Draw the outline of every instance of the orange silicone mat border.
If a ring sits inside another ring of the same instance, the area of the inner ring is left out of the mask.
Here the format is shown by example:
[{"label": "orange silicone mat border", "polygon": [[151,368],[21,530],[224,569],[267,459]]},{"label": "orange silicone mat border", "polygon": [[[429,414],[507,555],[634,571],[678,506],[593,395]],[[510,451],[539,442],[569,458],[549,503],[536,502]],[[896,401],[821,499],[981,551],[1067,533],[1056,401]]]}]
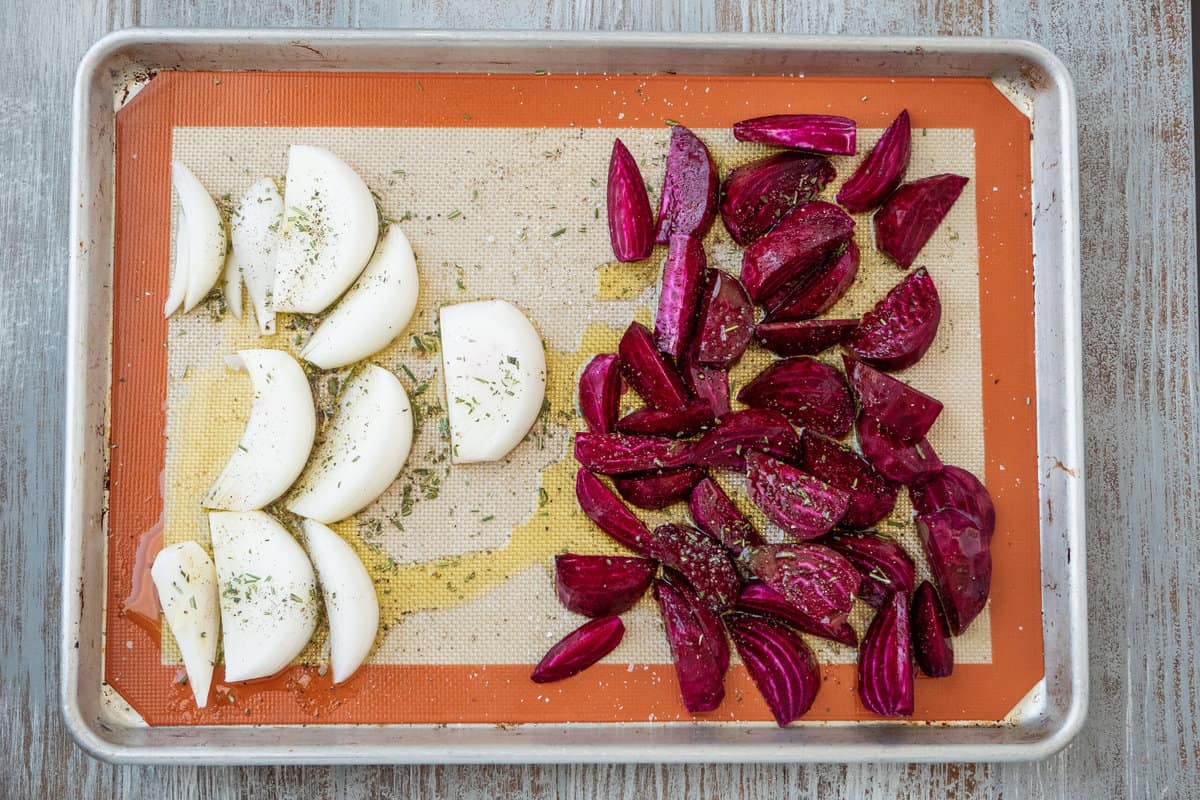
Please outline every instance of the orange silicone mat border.
[{"label": "orange silicone mat border", "polygon": [[[161,665],[158,638],[121,612],[133,575],[137,542],[161,519],[161,482],[165,453],[166,323],[160,314],[169,278],[171,133],[174,126],[491,127],[656,127],[670,119],[697,128],[727,126],[742,118],[791,110],[849,115],[865,127],[884,127],[901,107],[909,108],[916,127],[973,128],[975,137],[986,483],[994,496],[1000,522],[993,544],[992,664],[961,666],[935,687],[919,677],[914,721],[1001,720],[1043,675],[1034,342],[1033,260],[1031,239],[1029,121],[984,78],[789,78],[785,77],[162,72],[117,114],[113,370],[111,406],[106,679],[150,724],[325,723],[592,722],[690,719],[678,699],[672,665],[601,665],[559,684],[537,685],[528,681],[529,665],[368,666],[345,686],[335,688],[312,667],[295,667],[262,684],[225,687],[219,669],[208,708],[197,712],[176,667]],[[824,685],[807,720],[870,719],[855,695],[853,664],[823,667]],[[725,703],[706,719],[770,720],[770,715],[743,668],[731,669]]]}]

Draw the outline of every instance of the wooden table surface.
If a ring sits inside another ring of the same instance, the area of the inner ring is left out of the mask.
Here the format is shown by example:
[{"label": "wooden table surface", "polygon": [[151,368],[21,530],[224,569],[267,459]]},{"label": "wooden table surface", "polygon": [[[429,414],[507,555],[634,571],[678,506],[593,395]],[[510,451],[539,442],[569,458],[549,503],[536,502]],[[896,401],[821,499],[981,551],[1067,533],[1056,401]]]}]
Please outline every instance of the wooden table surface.
[{"label": "wooden table surface", "polygon": [[[493,0],[257,0],[90,0],[9,0],[0,12],[7,75],[0,89],[0,498],[0,588],[0,798],[148,798],[429,796],[442,798],[505,797],[937,798],[960,797],[1200,798],[1200,721],[1195,643],[1200,639],[1200,576],[1197,405],[1197,294],[1190,22],[1188,0],[911,0],[531,0],[511,4]],[[1088,723],[1074,744],[1042,764],[909,766],[641,766],[334,768],[116,768],[91,760],[73,745],[56,712],[62,437],[70,99],[74,69],[87,46],[111,29],[135,25],[525,28],[874,34],[970,34],[1028,38],[1052,48],[1072,71],[1079,95],[1090,604],[1091,705]]]}]

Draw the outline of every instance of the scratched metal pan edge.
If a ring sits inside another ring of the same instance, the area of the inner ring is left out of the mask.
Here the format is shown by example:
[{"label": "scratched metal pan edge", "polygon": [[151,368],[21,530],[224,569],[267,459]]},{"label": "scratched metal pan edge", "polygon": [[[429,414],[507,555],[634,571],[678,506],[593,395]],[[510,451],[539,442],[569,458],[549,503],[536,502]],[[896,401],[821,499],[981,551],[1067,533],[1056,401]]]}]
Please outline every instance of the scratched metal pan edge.
[{"label": "scratched metal pan edge", "polygon": [[[92,46],[79,66],[74,94],[64,474],[60,707],[66,724],[78,744],[95,757],[119,763],[453,763],[1008,761],[1043,759],[1065,746],[1083,726],[1088,700],[1083,471],[1077,137],[1074,87],[1064,65],[1045,48],[1025,41],[957,38],[867,38],[742,34],[137,29],[111,33]],[[126,95],[159,69],[522,72],[537,68],[563,72],[720,72],[726,74],[854,75],[871,71],[920,76],[988,75],[1033,118],[1031,148],[1039,462],[1070,465],[1040,472],[1042,594],[1045,677],[1004,724],[908,725],[889,723],[815,723],[787,729],[744,723],[611,724],[435,725],[151,727],[126,723],[102,702],[108,401],[111,377],[114,114]]]}]

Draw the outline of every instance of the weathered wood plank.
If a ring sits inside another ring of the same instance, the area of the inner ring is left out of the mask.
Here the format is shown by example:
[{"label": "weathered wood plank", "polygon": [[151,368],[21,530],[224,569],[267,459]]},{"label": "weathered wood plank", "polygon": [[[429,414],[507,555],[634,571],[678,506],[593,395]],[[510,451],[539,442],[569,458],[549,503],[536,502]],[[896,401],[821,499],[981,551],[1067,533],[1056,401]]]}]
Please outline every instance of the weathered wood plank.
[{"label": "weathered wood plank", "polygon": [[[8,71],[0,96],[0,138],[5,154],[0,201],[0,583],[10,594],[0,606],[0,733],[3,737],[0,797],[146,798],[252,796],[357,798],[366,796],[632,798],[676,796],[777,797],[1187,797],[1200,795],[1200,749],[1195,642],[1200,640],[1200,596],[1195,536],[1200,503],[1193,473],[1200,457],[1197,435],[1197,295],[1190,29],[1185,0],[1103,0],[1086,12],[1067,0],[919,0],[915,4],[844,0],[673,0],[528,0],[519,4],[467,1],[315,0],[311,3],[141,0],[52,1],[8,3],[0,14]],[[1026,37],[1048,45],[1066,61],[1076,80],[1080,102],[1084,247],[1084,307],[1093,699],[1089,723],[1080,738],[1059,756],[1037,765],[856,766],[796,767],[646,766],[186,769],[113,768],[88,759],[66,737],[55,710],[62,388],[69,101],[73,68],[87,45],[109,29],[131,25],[275,25],[766,31],[869,34],[977,34]]]}]

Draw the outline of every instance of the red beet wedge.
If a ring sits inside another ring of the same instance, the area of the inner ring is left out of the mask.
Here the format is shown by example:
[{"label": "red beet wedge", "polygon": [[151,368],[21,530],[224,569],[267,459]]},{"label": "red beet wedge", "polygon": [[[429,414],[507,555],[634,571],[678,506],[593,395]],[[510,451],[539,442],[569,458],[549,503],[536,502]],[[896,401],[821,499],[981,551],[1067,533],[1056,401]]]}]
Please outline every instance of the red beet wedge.
[{"label": "red beet wedge", "polygon": [[858,638],[856,632],[844,617],[836,617],[833,621],[823,622],[810,616],[794,605],[765,583],[754,581],[745,586],[735,606],[735,610],[746,611],[778,617],[799,630],[816,636],[829,639],[851,647],[858,647]]},{"label": "red beet wedge", "polygon": [[889,371],[910,367],[921,359],[935,338],[941,318],[940,300],[935,285],[925,269],[921,268],[911,273],[868,312],[864,315],[858,328],[847,342],[848,349],[861,360],[876,368]]},{"label": "red beet wedge", "polygon": [[574,455],[578,463],[590,471],[608,475],[683,467],[691,462],[693,443],[663,437],[615,434],[598,434],[587,432],[575,433]]},{"label": "red beet wedge", "polygon": [[853,240],[848,240],[842,252],[836,252],[819,268],[800,281],[786,286],[765,302],[768,312],[765,322],[809,319],[824,313],[834,306],[845,294],[856,279],[860,260],[860,252]]},{"label": "red beet wedge", "polygon": [[841,520],[848,506],[849,494],[789,465],[758,452],[749,452],[746,457],[751,498],[769,519],[797,540],[813,539],[823,535]]},{"label": "red beet wedge", "polygon": [[948,676],[953,672],[954,654],[948,625],[939,597],[930,582],[924,581],[917,589],[912,598],[910,623],[913,653],[916,663],[925,675],[935,678]]},{"label": "red beet wedge", "polygon": [[875,615],[863,640],[858,659],[858,691],[864,706],[875,714],[890,717],[906,717],[912,715],[914,702],[914,681],[908,619],[908,596],[896,591]]},{"label": "red beet wedge", "polygon": [[658,567],[655,561],[643,558],[614,556],[563,554],[555,557],[556,588],[559,599],[568,610],[594,618],[623,613],[634,605],[650,586]]},{"label": "red beet wedge", "polygon": [[725,609],[735,601],[740,592],[740,579],[723,545],[706,533],[687,526],[675,524],[665,524],[657,527],[652,534],[652,555],[665,564],[678,570],[694,588],[701,602],[708,607],[717,611]]},{"label": "red beet wedge", "polygon": [[761,322],[754,328],[754,336],[762,347],[782,356],[817,355],[845,341],[858,326],[858,319],[819,319],[813,320],[774,322]]},{"label": "red beet wedge", "polygon": [[874,217],[876,247],[905,269],[911,266],[919,253],[960,195],[968,179],[962,176],[950,174],[940,174],[902,185],[891,194]]},{"label": "red beet wedge", "polygon": [[749,344],[754,328],[754,310],[746,291],[736,277],[717,269],[709,269],[701,303],[699,322],[696,332],[695,358],[698,363],[721,368],[729,368],[739,360]]},{"label": "red beet wedge", "polygon": [[624,546],[642,555],[649,555],[653,536],[647,526],[633,514],[625,504],[594,475],[582,468],[577,474],[576,489],[578,502],[585,515],[607,534]]},{"label": "red beet wedge", "polygon": [[890,480],[905,485],[911,485],[921,482],[927,476],[943,468],[940,459],[926,438],[910,444],[906,443],[881,428],[877,420],[861,414],[856,425],[857,438],[863,454],[881,475]]},{"label": "red beet wedge", "polygon": [[689,398],[688,392],[680,375],[658,350],[649,331],[638,322],[632,322],[624,333],[618,347],[622,372],[626,381],[647,404],[654,408],[666,410],[679,410],[685,406]]},{"label": "red beet wedge", "polygon": [[752,451],[762,452],[785,461],[794,461],[801,455],[801,445],[799,437],[786,418],[778,412],[767,409],[746,409],[729,413],[719,419],[717,426],[710,430],[696,443],[691,455],[694,465],[739,471],[746,470],[746,454]]},{"label": "red beet wedge", "polygon": [[565,637],[551,648],[535,668],[531,676],[534,682],[543,683],[561,680],[572,676],[595,664],[616,647],[623,637],[624,627],[620,618],[614,615],[589,621]]},{"label": "red beet wedge", "polygon": [[678,357],[684,353],[693,333],[697,309],[707,269],[707,259],[700,239],[692,236],[674,235],[669,239],[668,254],[664,264],[654,334],[655,341],[659,350],[673,357]]},{"label": "red beet wedge", "polygon": [[841,372],[833,367],[808,357],[794,357],[775,362],[752,381],[741,389],[737,396],[739,401],[753,408],[767,408],[783,414],[790,422],[799,427],[810,428],[824,434],[840,439],[848,433],[854,422],[854,403]]},{"label": "red beet wedge", "polygon": [[723,675],[729,667],[730,653],[725,629],[720,616],[701,601],[696,591],[683,575],[670,567],[663,567],[660,579],[677,590],[690,605],[699,624],[704,628],[705,634],[703,642],[709,650]]},{"label": "red beet wedge", "polygon": [[770,545],[752,549],[746,559],[746,565],[755,576],[782,597],[784,601],[806,617],[829,630],[836,630],[845,623],[853,603],[854,594],[861,580],[859,573],[845,557],[828,547],[810,542]]},{"label": "red beet wedge", "polygon": [[881,474],[863,457],[828,438],[806,429],[801,438],[804,452],[799,464],[804,470],[823,481],[848,493],[849,499],[847,510],[840,523],[845,527],[861,529],[874,525],[890,513],[894,507],[898,489]]},{"label": "red beet wedge", "polygon": [[689,512],[696,527],[723,543],[732,554],[739,555],[747,548],[766,544],[761,535],[744,516],[720,486],[711,478],[704,478],[693,487],[689,499]]},{"label": "red beet wedge", "polygon": [[693,486],[705,476],[703,470],[693,467],[686,467],[678,469],[621,475],[613,477],[613,483],[619,494],[629,503],[640,508],[652,510],[659,510],[688,497]]},{"label": "red beet wedge", "polygon": [[851,213],[862,213],[874,209],[892,193],[901,182],[909,163],[911,151],[911,131],[908,111],[903,109],[872,150],[849,179],[843,185],[837,196],[837,201]]},{"label": "red beet wedge", "polygon": [[978,524],[960,512],[948,509],[916,516],[917,531],[926,554],[934,582],[942,599],[950,629],[956,635],[961,635],[986,604],[989,593],[992,567],[989,539],[979,529]]},{"label": "red beet wedge", "polygon": [[793,281],[801,281],[818,271],[826,261],[848,242],[853,232],[855,221],[837,206],[823,201],[814,201],[802,205],[783,219],[770,233],[755,241],[744,251],[740,279],[754,302],[762,303]]},{"label": "red beet wedge", "polygon": [[609,229],[613,252],[618,261],[626,262],[642,260],[650,255],[654,242],[653,220],[645,185],[636,161],[620,139],[615,139],[610,160],[607,189],[607,205]]},{"label": "red beet wedge", "polygon": [[811,708],[821,684],[820,673],[815,657],[800,636],[790,628],[769,619],[747,614],[729,614],[726,619],[730,634],[751,677],[769,707],[779,726],[783,727],[804,715]]},{"label": "red beet wedge", "polygon": [[842,116],[807,114],[785,114],[760,117],[735,123],[733,131],[737,141],[760,142],[801,150],[839,155],[853,155],[856,151],[856,123],[851,119]]},{"label": "red beet wedge", "polygon": [[909,494],[914,508],[919,515],[942,510],[954,510],[962,513],[976,524],[989,542],[995,530],[996,519],[994,505],[986,488],[975,475],[957,466],[945,465],[942,469],[927,476],[920,482],[910,487]]},{"label": "red beet wedge", "polygon": [[836,532],[823,538],[821,542],[836,550],[847,558],[863,576],[857,592],[858,596],[870,605],[877,608],[881,607],[893,592],[911,593],[915,584],[915,565],[902,546],[892,540],[874,533]]},{"label": "red beet wedge", "polygon": [[711,406],[702,398],[693,398],[680,410],[664,410],[652,408],[637,409],[616,422],[616,429],[621,433],[664,436],[691,436],[712,426],[715,419]]},{"label": "red beet wedge", "polygon": [[719,418],[730,412],[730,390],[728,380],[728,371],[722,368],[705,366],[695,361],[695,349],[694,344],[681,366],[685,382],[698,399],[705,403],[714,418]]},{"label": "red beet wedge", "polygon": [[902,442],[909,443],[920,441],[929,431],[943,409],[943,404],[936,399],[891,376],[877,370],[849,356],[843,356],[847,377],[863,415],[873,418],[885,432]]},{"label": "red beet wedge", "polygon": [[689,712],[696,713],[714,710],[724,698],[724,671],[707,640],[712,638],[707,628],[697,617],[696,610],[699,606],[688,601],[678,588],[663,580],[655,580],[653,590],[664,622],[684,705]]},{"label": "red beet wedge", "polygon": [[609,433],[613,431],[619,412],[622,379],[618,357],[614,354],[602,354],[595,356],[585,367],[579,380],[579,404],[581,415],[589,430],[595,433]]},{"label": "red beet wedge", "polygon": [[707,147],[693,132],[683,126],[675,126],[671,133],[655,238],[658,243],[667,243],[671,237],[679,235],[703,238],[714,218],[717,206],[718,182],[717,171]]},{"label": "red beet wedge", "polygon": [[795,152],[781,152],[741,166],[730,172],[726,180],[720,210],[723,222],[734,241],[743,247],[768,232],[800,203],[815,200],[825,186],[836,177],[836,171],[829,160],[821,156]]}]

